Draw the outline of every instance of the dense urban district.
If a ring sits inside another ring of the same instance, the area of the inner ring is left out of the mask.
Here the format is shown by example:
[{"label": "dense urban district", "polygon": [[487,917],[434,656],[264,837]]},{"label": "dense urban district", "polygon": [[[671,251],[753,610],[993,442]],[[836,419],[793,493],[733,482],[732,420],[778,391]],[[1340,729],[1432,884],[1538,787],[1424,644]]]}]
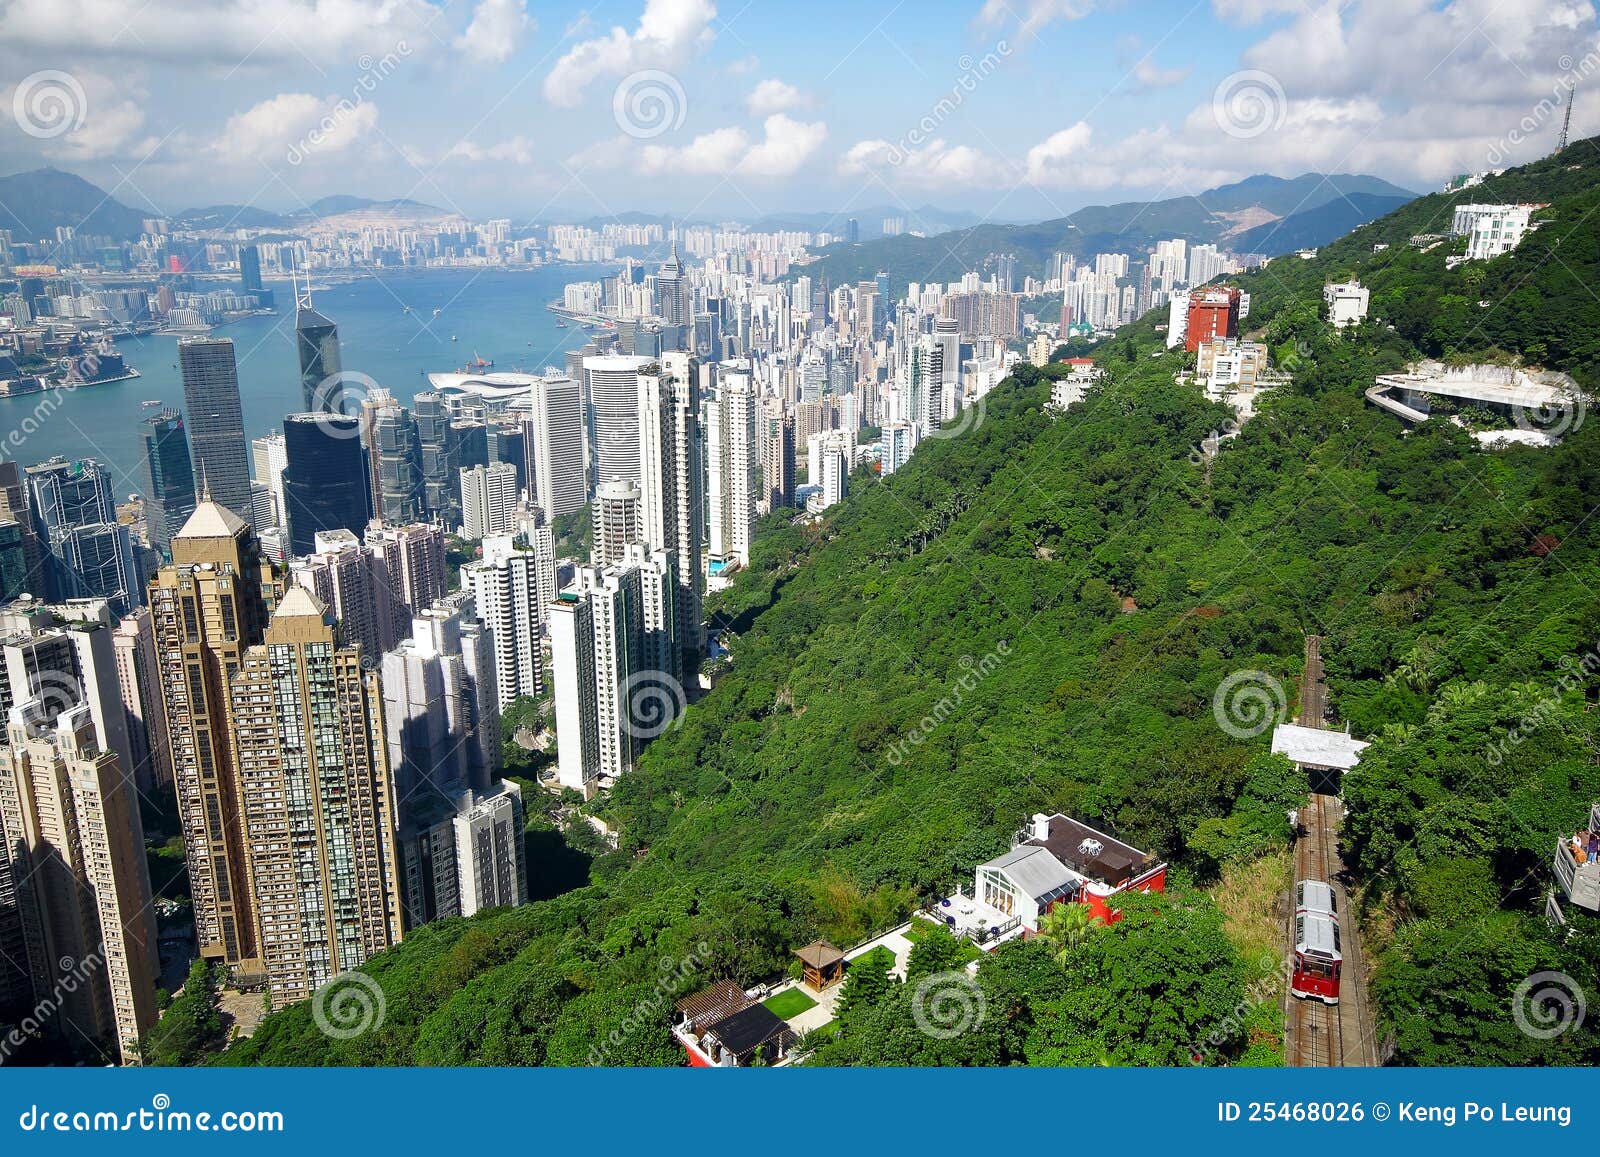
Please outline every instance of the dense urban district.
[{"label": "dense urban district", "polygon": [[[887,219],[879,236],[652,223],[511,230],[510,222],[195,227],[161,220],[35,240],[0,232],[0,392],[51,399],[129,375],[115,342],[155,331],[175,340],[185,404],[146,416],[142,492],[118,505],[119,469],[92,458],[0,462],[0,693],[7,719],[0,787],[0,1062],[265,1065],[1176,1065],[1596,1063],[1600,1032],[1580,1007],[1600,986],[1600,568],[1600,422],[1584,419],[1600,374],[1600,140],[1588,139],[1522,168],[1469,175],[1430,195],[1384,197],[1344,236],[1252,254],[1194,236],[1082,243],[1034,225],[1026,247],[972,253],[972,230],[908,273],[926,239]],[[544,373],[443,366],[409,399],[342,364],[339,322],[313,302],[319,282],[413,266],[512,266],[606,262],[544,307],[583,340]],[[291,309],[304,411],[247,438],[231,322]]]}]

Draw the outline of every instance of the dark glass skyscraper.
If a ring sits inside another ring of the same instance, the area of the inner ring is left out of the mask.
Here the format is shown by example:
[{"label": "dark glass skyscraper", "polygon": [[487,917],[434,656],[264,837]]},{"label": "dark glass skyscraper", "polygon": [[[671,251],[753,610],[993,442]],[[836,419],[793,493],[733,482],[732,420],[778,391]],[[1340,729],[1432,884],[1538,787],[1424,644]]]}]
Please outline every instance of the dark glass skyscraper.
[{"label": "dark glass skyscraper", "polygon": [[309,292],[304,292],[297,302],[295,331],[305,412],[326,411],[342,400],[343,392],[335,387],[320,387],[325,380],[342,372],[337,325],[311,306]]},{"label": "dark glass skyscraper", "polygon": [[283,429],[286,461],[283,484],[291,551],[297,555],[313,552],[316,532],[342,528],[359,535],[371,517],[365,454],[359,440],[359,417],[306,413],[286,416]]},{"label": "dark glass skyscraper", "polygon": [[246,245],[239,248],[239,263],[242,287],[247,292],[260,292],[263,288],[260,265],[260,251],[256,245]]},{"label": "dark glass skyscraper", "polygon": [[176,410],[166,409],[145,420],[144,442],[150,485],[146,507],[146,517],[151,545],[166,554],[170,554],[170,539],[195,511],[197,496],[187,437],[181,415]]},{"label": "dark glass skyscraper", "polygon": [[244,432],[234,347],[232,339],[188,338],[179,340],[180,367],[184,386],[187,433],[190,440],[194,472],[214,500],[245,520],[252,512],[248,454]]}]

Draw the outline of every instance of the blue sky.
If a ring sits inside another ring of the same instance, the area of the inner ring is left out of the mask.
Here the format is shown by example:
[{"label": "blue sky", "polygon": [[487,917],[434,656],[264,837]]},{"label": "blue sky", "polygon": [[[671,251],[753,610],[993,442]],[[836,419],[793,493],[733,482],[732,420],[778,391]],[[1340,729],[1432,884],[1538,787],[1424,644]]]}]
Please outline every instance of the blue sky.
[{"label": "blue sky", "polygon": [[1420,189],[1449,176],[1540,156],[1555,141],[1564,82],[1593,75],[1574,112],[1574,135],[1600,131],[1600,49],[1590,0],[1479,0],[1100,2],[1093,0],[831,0],[803,5],[761,0],[653,0],[589,5],[480,0],[0,0],[0,118],[0,171],[52,164],[94,179],[128,203],[170,210],[193,204],[242,201],[285,210],[330,193],[410,197],[478,216],[638,210],[709,217],[928,203],[1003,219],[1039,219],[1105,200],[1190,193],[1256,172],[1365,171]]}]

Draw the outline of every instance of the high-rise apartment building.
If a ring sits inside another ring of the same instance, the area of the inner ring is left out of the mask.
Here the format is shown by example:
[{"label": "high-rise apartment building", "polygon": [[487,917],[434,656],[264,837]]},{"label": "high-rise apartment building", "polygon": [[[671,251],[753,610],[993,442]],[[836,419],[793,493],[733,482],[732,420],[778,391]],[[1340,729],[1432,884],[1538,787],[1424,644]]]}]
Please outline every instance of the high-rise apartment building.
[{"label": "high-rise apartment building", "polygon": [[517,471],[511,463],[498,463],[460,471],[461,506],[463,514],[463,532],[466,539],[477,540],[491,534],[505,534],[513,532],[518,503]]},{"label": "high-rise apartment building", "polygon": [[119,1064],[137,1060],[140,1037],[157,1022],[156,986],[159,975],[157,932],[136,789],[115,753],[102,743],[88,704],[57,710],[40,697],[12,705],[7,716],[7,747],[0,755],[0,858],[11,884],[26,968],[36,1002],[60,1002],[51,1023],[71,1025],[74,1047],[85,1037],[103,1058]]},{"label": "high-rise apartment building", "polygon": [[490,536],[483,541],[483,557],[461,568],[462,590],[472,593],[479,618],[492,630],[499,706],[503,709],[519,696],[537,696],[543,687],[543,663],[539,630],[547,612],[541,609],[555,597],[553,549],[547,559],[541,551],[520,545],[509,535]]},{"label": "high-rise apartment building", "polygon": [[132,772],[140,791],[169,787],[173,780],[173,768],[157,658],[155,651],[153,618],[148,606],[131,611],[118,622],[112,639],[116,671],[132,760]]},{"label": "high-rise apartment building", "polygon": [[590,494],[585,408],[582,383],[570,376],[555,376],[535,380],[532,391],[532,406],[524,424],[526,446],[525,455],[532,484],[532,498],[549,521],[577,512],[586,504]]},{"label": "high-rise apartment building", "polygon": [[203,488],[217,502],[241,518],[248,518],[251,508],[248,461],[233,340],[226,338],[193,337],[178,340],[179,363],[184,389],[186,419],[194,470]]},{"label": "high-rise apartment building", "polygon": [[591,564],[603,566],[622,560],[626,544],[641,541],[643,537],[641,491],[637,482],[619,476],[601,482],[596,488],[592,508],[592,531]]},{"label": "high-rise apartment building", "polygon": [[261,976],[248,846],[243,821],[243,801],[229,725],[229,680],[247,648],[261,641],[271,608],[283,592],[262,557],[249,524],[204,494],[194,514],[172,541],[173,560],[150,581],[149,593],[162,693],[182,825],[199,954],[224,963],[246,976]]},{"label": "high-rise apartment building", "polygon": [[593,446],[594,477],[599,482],[621,477],[636,484],[640,481],[638,393],[638,375],[656,359],[632,355],[602,355],[584,358],[584,370],[588,380]]},{"label": "high-rise apartment building", "polygon": [[715,397],[706,403],[707,504],[707,532],[710,557],[717,562],[732,561],[747,567],[755,527],[758,493],[761,488],[761,464],[757,444],[757,400],[746,372],[723,373]]},{"label": "high-rise apartment building", "polygon": [[395,642],[395,623],[388,613],[380,613],[378,583],[370,555],[351,531],[339,529],[320,532],[314,536],[311,551],[295,561],[290,570],[292,582],[316,595],[319,602],[331,609],[339,624],[341,642],[347,645],[358,644],[373,661]]},{"label": "high-rise apartment building", "polygon": [[378,674],[365,668],[360,647],[338,644],[329,612],[308,590],[294,586],[281,599],[260,643],[245,650],[231,680],[231,714],[261,958],[273,1005],[279,1007],[309,997],[317,988],[398,942],[402,935],[395,807]]},{"label": "high-rise apartment building", "polygon": [[758,427],[761,438],[762,493],[759,511],[763,513],[793,504],[795,488],[795,428],[792,417],[786,413],[780,399],[763,398]]},{"label": "high-rise apartment building", "polygon": [[391,643],[407,636],[412,618],[444,597],[448,586],[443,529],[436,524],[415,522],[404,525],[369,524],[363,540],[374,573],[376,614],[380,623],[390,623],[389,639]]}]

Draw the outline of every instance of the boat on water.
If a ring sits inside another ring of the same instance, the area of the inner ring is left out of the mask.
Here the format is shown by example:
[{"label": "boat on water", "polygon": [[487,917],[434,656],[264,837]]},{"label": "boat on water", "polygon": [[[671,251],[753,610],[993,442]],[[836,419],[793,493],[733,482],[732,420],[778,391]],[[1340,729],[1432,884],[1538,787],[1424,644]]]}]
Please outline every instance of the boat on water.
[{"label": "boat on water", "polygon": [[568,323],[564,321],[558,321],[554,324],[556,328],[568,328]]},{"label": "boat on water", "polygon": [[462,368],[461,372],[479,372],[492,369],[495,363],[491,360],[482,358],[474,350],[474,356]]},{"label": "boat on water", "polygon": [[436,317],[440,315],[442,311],[440,308],[434,308],[431,315]]},{"label": "boat on water", "polygon": [[141,402],[141,407],[147,409],[160,407],[163,402],[159,399],[148,399]]},{"label": "boat on water", "polygon": [[456,335],[451,335],[450,340],[453,343],[459,340]]}]

